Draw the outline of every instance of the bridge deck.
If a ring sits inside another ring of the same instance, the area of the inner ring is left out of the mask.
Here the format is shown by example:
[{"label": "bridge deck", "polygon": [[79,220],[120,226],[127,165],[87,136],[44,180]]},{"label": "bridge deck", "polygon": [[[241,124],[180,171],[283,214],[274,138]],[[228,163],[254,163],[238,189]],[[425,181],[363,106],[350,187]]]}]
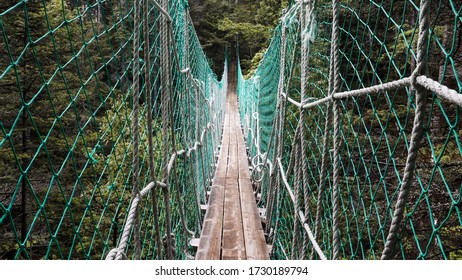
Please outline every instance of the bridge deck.
[{"label": "bridge deck", "polygon": [[244,260],[269,259],[266,243],[254,195],[252,189],[244,140],[240,126],[236,94],[231,86],[227,99],[226,111],[222,144],[217,169],[212,186],[198,249],[196,255],[196,260]]}]

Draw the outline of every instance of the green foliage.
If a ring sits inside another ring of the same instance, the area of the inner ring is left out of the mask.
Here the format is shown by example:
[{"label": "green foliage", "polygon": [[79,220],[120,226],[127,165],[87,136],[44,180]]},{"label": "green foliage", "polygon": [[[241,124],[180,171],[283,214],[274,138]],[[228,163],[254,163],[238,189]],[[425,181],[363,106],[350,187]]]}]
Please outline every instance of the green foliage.
[{"label": "green foliage", "polygon": [[190,1],[191,11],[191,15],[200,40],[207,55],[211,59],[213,68],[216,73],[221,72],[221,65],[223,65],[223,58],[221,50],[227,47],[231,49],[231,53],[234,54],[234,48],[238,48],[242,67],[246,73],[252,66],[252,58],[267,47],[272,32],[278,22],[281,15],[281,10],[289,5],[287,0],[264,0],[256,1],[246,0],[234,1],[204,0],[202,1]]},{"label": "green foliage", "polygon": [[251,61],[251,65],[247,75],[243,78],[248,79],[254,74],[261,62],[267,49],[261,49],[260,51],[255,54]]}]

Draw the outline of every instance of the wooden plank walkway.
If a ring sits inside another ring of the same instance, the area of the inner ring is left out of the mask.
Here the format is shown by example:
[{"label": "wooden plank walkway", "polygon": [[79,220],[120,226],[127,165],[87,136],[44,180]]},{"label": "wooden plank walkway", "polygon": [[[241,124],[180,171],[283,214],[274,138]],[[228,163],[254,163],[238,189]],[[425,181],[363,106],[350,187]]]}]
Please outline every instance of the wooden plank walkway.
[{"label": "wooden plank walkway", "polygon": [[198,249],[196,255],[196,260],[264,260],[269,259],[266,243],[251,183],[245,144],[240,125],[237,98],[235,91],[235,84],[230,83],[227,101],[223,135],[217,170],[213,182],[204,221]]}]

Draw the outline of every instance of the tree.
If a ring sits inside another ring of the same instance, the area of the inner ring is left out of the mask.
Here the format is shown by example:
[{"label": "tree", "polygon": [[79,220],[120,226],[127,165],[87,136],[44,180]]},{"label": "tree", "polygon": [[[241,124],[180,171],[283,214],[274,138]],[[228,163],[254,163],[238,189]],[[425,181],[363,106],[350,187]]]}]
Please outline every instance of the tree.
[{"label": "tree", "polygon": [[273,30],[276,26],[281,15],[281,10],[288,5],[288,0],[263,0],[257,1],[245,0],[237,1],[207,0],[199,1],[190,1],[191,9],[191,16],[200,40],[205,52],[211,60],[211,64],[215,73],[221,73],[224,58],[223,51],[226,47],[230,48],[230,54],[234,56],[235,48],[239,47],[239,54],[241,61],[241,65],[245,72],[250,70],[254,56],[268,45]]}]

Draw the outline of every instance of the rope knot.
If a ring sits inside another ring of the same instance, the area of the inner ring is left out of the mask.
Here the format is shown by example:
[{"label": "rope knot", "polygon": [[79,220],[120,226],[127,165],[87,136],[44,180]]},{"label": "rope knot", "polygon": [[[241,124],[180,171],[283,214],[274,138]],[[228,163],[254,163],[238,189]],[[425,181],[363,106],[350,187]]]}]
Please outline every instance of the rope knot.
[{"label": "rope knot", "polygon": [[334,96],[334,94],[333,93],[329,95],[329,102],[332,103],[335,101]]}]

